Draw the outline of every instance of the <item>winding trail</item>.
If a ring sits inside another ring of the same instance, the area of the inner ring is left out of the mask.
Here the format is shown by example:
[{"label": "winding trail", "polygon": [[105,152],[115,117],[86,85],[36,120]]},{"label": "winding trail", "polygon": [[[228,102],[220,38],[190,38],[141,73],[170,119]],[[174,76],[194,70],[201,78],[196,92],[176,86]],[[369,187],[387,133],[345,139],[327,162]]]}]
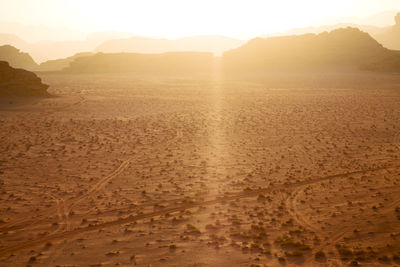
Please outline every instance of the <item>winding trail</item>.
[{"label": "winding trail", "polygon": [[[19,244],[0,249],[0,256],[5,256],[13,252],[29,248],[49,242],[72,238],[73,237],[85,233],[95,231],[101,229],[120,225],[134,222],[138,220],[146,219],[167,214],[168,213],[178,212],[197,207],[218,204],[238,199],[255,197],[262,193],[268,193],[275,190],[288,189],[294,189],[328,180],[345,177],[356,174],[363,174],[369,172],[398,167],[399,166],[389,166],[371,169],[361,170],[326,176],[312,179],[306,181],[289,184],[284,185],[284,184],[272,186],[267,188],[254,190],[246,190],[240,193],[226,194],[222,196],[207,200],[179,205],[162,209],[148,213],[141,213],[111,221],[65,231],[51,234],[34,240],[29,240]],[[115,171],[111,174],[120,173]]]}]

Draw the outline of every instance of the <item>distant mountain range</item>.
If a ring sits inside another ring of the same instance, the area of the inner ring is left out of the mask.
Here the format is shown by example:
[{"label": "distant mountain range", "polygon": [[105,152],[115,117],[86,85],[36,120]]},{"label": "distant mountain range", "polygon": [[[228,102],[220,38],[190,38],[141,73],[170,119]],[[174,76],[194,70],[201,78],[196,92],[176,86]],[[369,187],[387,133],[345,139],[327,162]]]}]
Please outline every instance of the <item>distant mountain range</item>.
[{"label": "distant mountain range", "polygon": [[[222,36],[199,36],[189,37],[173,40],[138,37],[120,38],[109,40],[110,37],[120,36],[120,33],[100,33],[90,36],[84,41],[46,42],[30,44],[11,34],[0,34],[0,45],[5,42],[13,45],[18,48],[9,45],[0,46],[0,60],[6,60],[12,67],[21,68],[33,71],[58,71],[66,69],[73,72],[116,71],[166,70],[168,65],[166,60],[171,60],[171,68],[181,69],[186,66],[190,69],[201,69],[215,59],[213,55],[223,54],[222,61],[226,70],[241,70],[281,68],[313,68],[317,66],[332,67],[347,67],[400,72],[398,68],[398,60],[400,53],[391,50],[400,50],[400,12],[395,18],[395,22],[393,26],[383,28],[368,26],[360,26],[335,29],[348,24],[343,24],[313,28],[298,29],[291,31],[291,35],[285,36],[265,38],[256,38],[247,42]],[[39,65],[32,59],[31,55],[41,58],[52,56],[57,59],[44,62]],[[191,64],[181,62],[187,59]],[[314,33],[302,34],[303,31]],[[365,33],[357,28],[365,29]]]},{"label": "distant mountain range", "polygon": [[94,55],[93,53],[89,52],[81,52],[83,53],[78,53],[73,56],[61,59],[51,60],[44,62],[40,64],[38,70],[41,71],[61,71],[69,67],[70,63],[81,57],[85,57]]},{"label": "distant mountain range", "polygon": [[[324,70],[347,71],[362,70],[400,72],[400,52],[387,49],[380,44],[367,33],[355,28],[348,27],[318,34],[310,34],[265,38],[256,38],[237,48],[224,53],[221,59],[223,70],[227,72],[245,72],[277,70]],[[144,72],[148,71],[163,72],[177,71],[182,72],[212,72],[219,59],[210,53],[188,52],[170,52],[159,54],[117,53],[98,53],[93,55],[83,56],[74,59],[64,71],[68,72],[81,73],[93,72],[97,73],[114,72]]]},{"label": "distant mountain range", "polygon": [[[368,34],[357,29],[349,27],[321,33],[265,38],[256,38],[237,48],[228,51],[223,54],[221,62],[225,72],[238,71],[242,72],[253,71],[284,70],[332,69],[344,71],[361,69],[366,70],[400,72],[400,51],[390,50],[384,47]],[[154,54],[124,53],[79,53],[74,56],[56,60],[48,61],[38,65],[33,60],[27,53],[23,53],[10,45],[0,47],[0,60],[8,61],[11,66],[36,71],[64,71],[76,73],[99,72],[131,72],[154,71],[158,72],[173,71],[182,71],[209,72],[214,70],[215,64],[219,59],[211,53],[203,52],[173,52]]]},{"label": "distant mountain range", "polygon": [[226,51],[240,46],[245,43],[245,41],[221,36],[194,36],[192,37],[187,37],[175,40],[135,37],[106,41],[100,45],[94,50],[95,52],[114,53],[126,52],[133,53],[151,53],[149,54],[179,51],[193,51],[214,53],[212,54],[219,55]]},{"label": "distant mountain range", "polygon": [[4,34],[0,33],[0,45],[11,45],[21,50],[29,53],[36,62],[43,62],[49,60],[53,60],[63,58],[70,57],[78,53],[86,51],[92,51],[99,45],[105,41],[116,38],[126,37],[127,33],[107,32],[103,33],[95,33],[90,35],[84,40],[51,41],[42,41],[33,43],[29,43],[21,39],[17,36],[12,34]]},{"label": "distant mountain range", "polygon": [[[187,37],[175,40],[161,39],[136,36],[131,37],[129,33],[113,32],[91,33],[86,39],[82,40],[52,41],[28,42],[18,37],[17,35],[8,33],[0,33],[0,45],[11,45],[21,50],[30,54],[35,61],[40,63],[49,60],[55,60],[69,58],[81,52],[88,52],[119,53],[123,52],[130,53],[151,53],[149,54],[177,51],[211,52],[215,55],[220,55],[224,52],[239,47],[247,41],[221,36],[199,36]],[[317,27],[310,27],[292,30],[284,33],[280,33],[264,37],[295,35],[299,35],[307,33],[320,33],[340,28],[351,27],[358,28],[363,31],[367,32],[385,47],[394,50],[400,50],[400,23],[399,15],[397,15],[394,26],[381,27],[361,25],[349,23],[343,23]],[[383,16],[393,16],[393,11],[379,14],[375,20],[382,21]],[[28,36],[25,28],[17,30],[23,26],[14,27],[10,29],[16,29],[17,32],[25,33],[24,36]],[[45,28],[39,28],[39,33],[48,32],[53,33],[56,31]],[[5,30],[4,25],[0,22],[0,31]],[[374,21],[373,17],[365,22]],[[77,33],[71,34],[76,37]]]},{"label": "distant mountain range", "polygon": [[50,26],[38,25],[27,25],[22,23],[14,22],[1,21],[2,18],[0,18],[0,33],[4,33],[13,34],[19,37],[29,43],[34,43],[46,40],[60,41],[85,39],[86,35],[85,33],[76,30],[72,30],[67,28],[59,28]]},{"label": "distant mountain range", "polygon": [[86,40],[52,41],[44,41],[33,43],[29,43],[12,34],[0,34],[0,45],[11,45],[29,53],[36,62],[43,62],[49,60],[53,60],[70,57],[76,54],[84,51],[93,52],[118,53],[124,52],[139,53],[161,53],[177,51],[185,51],[210,52],[220,56],[225,51],[235,48],[245,43],[245,41],[221,36],[199,36],[187,37],[176,40],[161,39],[144,37],[131,37],[127,38],[127,34],[110,32],[111,33],[97,33],[89,35]]},{"label": "distant mountain range", "polygon": [[89,56],[94,54],[89,52],[78,53],[73,56],[61,59],[47,61],[39,65],[31,58],[30,54],[22,52],[18,49],[10,45],[0,46],[0,61],[4,61],[8,62],[11,67],[16,68],[20,68],[25,69],[31,71],[60,71],[68,67],[71,62],[80,57]]}]

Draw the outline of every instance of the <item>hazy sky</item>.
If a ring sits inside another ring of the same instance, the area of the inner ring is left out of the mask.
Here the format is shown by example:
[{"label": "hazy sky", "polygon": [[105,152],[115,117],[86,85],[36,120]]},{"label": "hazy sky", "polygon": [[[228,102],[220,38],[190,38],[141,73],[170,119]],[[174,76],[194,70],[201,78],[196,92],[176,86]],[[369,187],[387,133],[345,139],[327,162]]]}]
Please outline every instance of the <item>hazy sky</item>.
[{"label": "hazy sky", "polygon": [[275,0],[142,0],[0,0],[0,20],[30,25],[45,25],[51,27],[62,27],[87,32],[111,30],[129,32],[139,35],[173,38],[189,35],[212,34],[221,34],[244,39],[267,33],[285,31],[291,28],[304,27],[328,17],[366,17],[387,10],[400,10],[400,0]]}]

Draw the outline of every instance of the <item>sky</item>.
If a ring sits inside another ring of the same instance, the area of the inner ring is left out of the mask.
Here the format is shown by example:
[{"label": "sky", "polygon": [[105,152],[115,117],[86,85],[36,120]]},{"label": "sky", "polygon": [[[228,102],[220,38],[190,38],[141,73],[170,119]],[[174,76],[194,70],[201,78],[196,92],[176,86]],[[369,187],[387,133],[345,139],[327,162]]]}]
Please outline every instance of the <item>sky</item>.
[{"label": "sky", "polygon": [[168,38],[177,38],[185,36],[202,35],[223,35],[243,39],[248,39],[259,35],[285,31],[290,29],[316,25],[316,21],[322,21],[327,18],[364,18],[388,10],[400,10],[400,0],[337,0],[331,1],[313,0],[183,0],[0,0],[0,20],[4,22],[15,22],[26,25],[42,25],[55,28],[65,28],[86,33],[90,32],[113,31],[128,32],[137,35]]}]

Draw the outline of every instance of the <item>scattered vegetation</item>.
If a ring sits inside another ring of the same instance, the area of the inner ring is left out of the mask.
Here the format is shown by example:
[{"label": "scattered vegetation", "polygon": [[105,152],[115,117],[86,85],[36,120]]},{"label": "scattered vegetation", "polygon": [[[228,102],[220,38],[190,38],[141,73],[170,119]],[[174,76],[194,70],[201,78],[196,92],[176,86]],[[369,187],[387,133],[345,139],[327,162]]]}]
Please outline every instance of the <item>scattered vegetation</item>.
[{"label": "scattered vegetation", "polygon": [[318,260],[325,260],[326,258],[326,256],[324,252],[323,251],[319,251],[315,253],[315,259]]},{"label": "scattered vegetation", "polygon": [[200,230],[191,224],[187,224],[186,226],[186,230],[185,233],[188,234],[195,235],[199,235],[201,234]]}]

